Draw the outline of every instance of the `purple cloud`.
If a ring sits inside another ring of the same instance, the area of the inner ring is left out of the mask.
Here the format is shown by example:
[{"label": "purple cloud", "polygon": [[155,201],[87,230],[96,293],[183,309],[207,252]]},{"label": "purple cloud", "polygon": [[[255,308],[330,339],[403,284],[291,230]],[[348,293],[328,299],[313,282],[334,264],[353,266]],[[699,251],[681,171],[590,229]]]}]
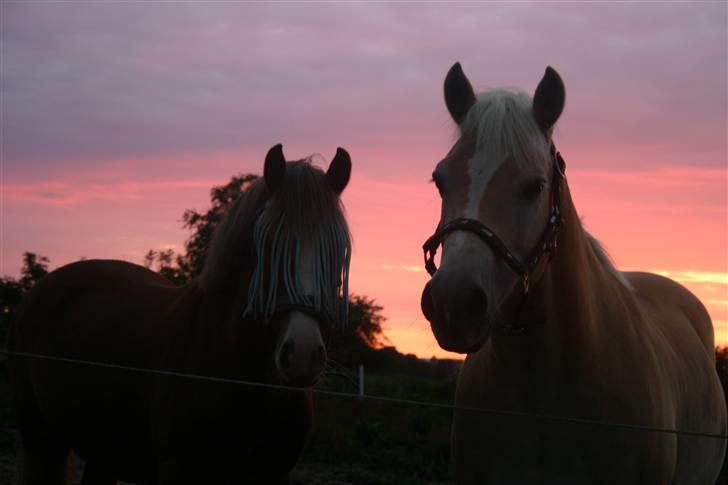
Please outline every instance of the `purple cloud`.
[{"label": "purple cloud", "polygon": [[[612,155],[614,168],[628,168],[619,161],[627,151],[640,150],[653,163],[723,166],[726,152],[726,5],[721,3],[688,4],[556,4],[540,5],[470,4],[440,5],[260,4],[2,3],[1,61],[2,155],[7,177],[80,171],[116,160],[242,150],[261,152],[280,140],[303,152],[331,150],[341,144],[355,152],[388,151],[430,165],[446,149],[452,129],[441,100],[441,84],[446,69],[459,59],[475,84],[482,87],[505,85],[529,90],[535,87],[547,63],[557,67],[567,83],[567,109],[558,134],[572,150],[588,155],[587,146]],[[394,166],[390,159],[369,158],[365,171],[421,174],[419,162]]]}]

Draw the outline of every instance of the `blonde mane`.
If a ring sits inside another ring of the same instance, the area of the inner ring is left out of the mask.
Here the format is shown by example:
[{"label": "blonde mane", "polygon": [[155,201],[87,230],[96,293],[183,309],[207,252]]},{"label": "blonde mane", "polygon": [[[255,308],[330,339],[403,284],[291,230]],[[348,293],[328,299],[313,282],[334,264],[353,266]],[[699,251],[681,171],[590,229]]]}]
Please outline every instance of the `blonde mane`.
[{"label": "blonde mane", "polygon": [[616,280],[620,283],[627,289],[631,291],[633,288],[623,273],[616,268],[610,256],[601,243],[582,227],[582,229],[591,248],[593,253],[606,271],[614,276]]}]

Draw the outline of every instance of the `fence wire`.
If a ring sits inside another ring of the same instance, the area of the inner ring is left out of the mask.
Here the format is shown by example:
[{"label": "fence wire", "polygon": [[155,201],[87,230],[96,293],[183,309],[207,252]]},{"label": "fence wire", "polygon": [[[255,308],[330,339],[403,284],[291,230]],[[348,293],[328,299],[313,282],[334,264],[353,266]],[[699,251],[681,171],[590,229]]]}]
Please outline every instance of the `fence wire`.
[{"label": "fence wire", "polygon": [[226,384],[231,384],[250,387],[298,392],[312,392],[319,395],[331,396],[352,399],[393,403],[405,405],[472,412],[568,423],[616,428],[639,431],[727,440],[728,435],[657,427],[591,419],[489,408],[475,407],[398,398],[378,395],[358,394],[307,387],[296,387],[279,384],[265,383],[235,379],[156,369],[137,367],[101,362],[59,357],[34,353],[0,350],[0,353],[13,356],[99,367],[141,373],[181,378]]}]

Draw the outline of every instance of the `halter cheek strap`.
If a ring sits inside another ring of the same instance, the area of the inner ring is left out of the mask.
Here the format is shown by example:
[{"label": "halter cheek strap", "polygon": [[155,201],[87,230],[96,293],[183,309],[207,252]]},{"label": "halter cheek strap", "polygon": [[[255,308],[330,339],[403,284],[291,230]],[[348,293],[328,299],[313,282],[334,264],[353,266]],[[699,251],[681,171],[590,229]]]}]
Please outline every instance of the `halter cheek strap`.
[{"label": "halter cheek strap", "polygon": [[550,151],[553,162],[553,173],[550,198],[551,210],[546,226],[539,241],[530,256],[524,261],[519,260],[493,230],[476,219],[462,218],[455,219],[440,227],[436,231],[423,245],[425,268],[431,276],[438,270],[434,261],[437,251],[445,236],[455,231],[464,231],[469,232],[477,236],[482,240],[516,273],[522,278],[524,297],[528,294],[530,285],[529,278],[546,253],[551,257],[557,246],[558,231],[562,221],[560,209],[561,180],[565,178],[565,162],[552,142],[550,147]]}]

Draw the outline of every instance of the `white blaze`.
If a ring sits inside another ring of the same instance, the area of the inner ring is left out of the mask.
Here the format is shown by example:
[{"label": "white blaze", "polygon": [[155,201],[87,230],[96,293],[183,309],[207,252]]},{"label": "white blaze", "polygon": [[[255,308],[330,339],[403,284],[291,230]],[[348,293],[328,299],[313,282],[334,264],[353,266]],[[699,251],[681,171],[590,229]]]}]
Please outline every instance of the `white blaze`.
[{"label": "white blaze", "polygon": [[[486,155],[485,151],[478,151],[467,161],[467,169],[469,184],[467,190],[467,200],[461,217],[470,219],[479,220],[481,201],[491,180],[505,160],[505,157],[493,156]],[[450,258],[460,258],[465,251],[472,250],[479,250],[478,246],[473,245],[480,239],[465,231],[456,231],[447,237],[447,243],[443,247],[442,265],[446,263]]]}]

